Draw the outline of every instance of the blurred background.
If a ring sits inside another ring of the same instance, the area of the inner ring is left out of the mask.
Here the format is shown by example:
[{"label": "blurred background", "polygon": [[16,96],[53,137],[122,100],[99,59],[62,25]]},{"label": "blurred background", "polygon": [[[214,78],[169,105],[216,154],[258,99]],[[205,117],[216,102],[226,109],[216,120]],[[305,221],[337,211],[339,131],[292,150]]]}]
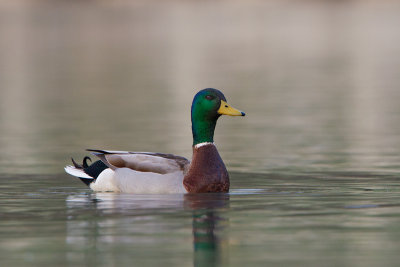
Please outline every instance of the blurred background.
[{"label": "blurred background", "polygon": [[230,103],[248,114],[245,118],[222,118],[217,126],[216,143],[232,169],[249,172],[262,172],[270,170],[353,170],[398,171],[400,143],[400,106],[398,102],[400,95],[400,4],[395,1],[119,1],[0,1],[0,10],[0,173],[60,173],[71,156],[82,157],[85,148],[157,151],[191,156],[190,105],[194,95],[200,88],[213,87],[222,90]]}]

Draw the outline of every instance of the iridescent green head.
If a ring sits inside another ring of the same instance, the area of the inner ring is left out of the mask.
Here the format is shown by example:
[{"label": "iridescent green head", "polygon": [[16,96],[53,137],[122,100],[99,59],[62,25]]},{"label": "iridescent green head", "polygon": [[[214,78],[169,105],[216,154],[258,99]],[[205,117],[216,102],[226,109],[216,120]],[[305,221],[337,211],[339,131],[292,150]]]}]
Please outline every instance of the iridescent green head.
[{"label": "iridescent green head", "polygon": [[196,94],[193,100],[191,110],[192,129],[193,139],[193,145],[205,142],[213,142],[214,132],[217,120],[221,115],[240,116],[245,116],[245,113],[238,110],[228,105],[225,96],[219,90],[211,88],[207,88],[200,91]]}]

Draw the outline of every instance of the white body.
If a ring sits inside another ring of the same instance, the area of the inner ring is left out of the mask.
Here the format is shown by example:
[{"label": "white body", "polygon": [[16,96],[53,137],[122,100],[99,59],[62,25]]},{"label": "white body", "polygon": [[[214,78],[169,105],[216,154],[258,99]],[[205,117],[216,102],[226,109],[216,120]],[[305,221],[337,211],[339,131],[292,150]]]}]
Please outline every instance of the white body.
[{"label": "white body", "polygon": [[66,166],[65,171],[74,176],[87,179],[96,179],[89,185],[92,190],[98,192],[119,192],[124,193],[147,194],[188,193],[183,184],[184,172],[190,163],[186,159],[179,157],[174,158],[174,155],[157,154],[142,152],[137,153],[131,152],[113,151],[115,152],[105,151],[105,154],[99,154],[103,162],[107,163],[110,167],[101,172],[97,178],[91,177],[85,173],[83,169],[72,166]]},{"label": "white body", "polygon": [[126,168],[119,168],[114,171],[109,169],[104,170],[94,182],[90,184],[90,188],[95,191],[102,192],[107,191],[129,193],[134,193],[138,194],[142,193],[151,194],[176,193],[185,193],[187,192],[183,185],[183,172],[179,171],[166,174],[162,174],[147,172],[141,172]]}]

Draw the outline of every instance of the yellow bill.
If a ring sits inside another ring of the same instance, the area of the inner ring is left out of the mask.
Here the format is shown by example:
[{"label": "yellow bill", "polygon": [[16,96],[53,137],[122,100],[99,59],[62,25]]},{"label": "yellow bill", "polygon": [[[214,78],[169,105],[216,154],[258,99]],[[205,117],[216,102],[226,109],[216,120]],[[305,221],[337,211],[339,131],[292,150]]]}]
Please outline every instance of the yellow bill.
[{"label": "yellow bill", "polygon": [[221,100],[221,104],[220,107],[217,112],[222,115],[237,116],[245,116],[245,113],[232,107],[225,102],[226,101]]}]

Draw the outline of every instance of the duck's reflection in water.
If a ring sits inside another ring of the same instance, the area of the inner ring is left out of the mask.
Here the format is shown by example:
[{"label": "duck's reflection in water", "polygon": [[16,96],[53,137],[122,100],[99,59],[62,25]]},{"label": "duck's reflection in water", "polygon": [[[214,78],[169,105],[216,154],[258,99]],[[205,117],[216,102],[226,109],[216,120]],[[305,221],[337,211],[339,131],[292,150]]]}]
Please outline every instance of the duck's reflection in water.
[{"label": "duck's reflection in water", "polygon": [[[226,262],[227,250],[223,249],[224,239],[223,233],[228,221],[223,216],[223,211],[229,206],[229,194],[209,194],[163,195],[138,195],[103,193],[93,193],[81,195],[69,196],[66,204],[68,208],[67,243],[80,251],[70,254],[71,258],[79,258],[85,261],[99,257],[108,262],[112,262],[121,255],[117,255],[98,253],[99,248],[110,245],[114,247],[123,246],[122,250],[116,250],[118,254],[124,253],[123,257],[133,257],[136,263],[142,258],[146,261],[155,261],[165,253],[171,258],[171,263],[181,260],[187,264],[188,257],[180,259],[183,251],[188,247],[183,243],[188,239],[182,236],[181,227],[187,227],[187,216],[189,211],[192,219],[193,247],[193,260],[194,266],[216,266]],[[143,244],[149,248],[155,248],[155,251],[144,251]],[[164,246],[167,243],[174,243],[179,242],[175,247]],[[129,252],[129,246],[132,250],[132,255],[123,251]],[[160,255],[154,255],[156,250]]]},{"label": "duck's reflection in water", "polygon": [[186,207],[193,209],[193,235],[194,257],[194,266],[217,266],[226,261],[227,259],[223,256],[227,254],[222,249],[223,238],[221,234],[226,226],[228,221],[220,215],[219,210],[226,208],[229,204],[229,195],[217,193],[215,194],[189,194],[185,195],[184,204],[185,202]]}]

